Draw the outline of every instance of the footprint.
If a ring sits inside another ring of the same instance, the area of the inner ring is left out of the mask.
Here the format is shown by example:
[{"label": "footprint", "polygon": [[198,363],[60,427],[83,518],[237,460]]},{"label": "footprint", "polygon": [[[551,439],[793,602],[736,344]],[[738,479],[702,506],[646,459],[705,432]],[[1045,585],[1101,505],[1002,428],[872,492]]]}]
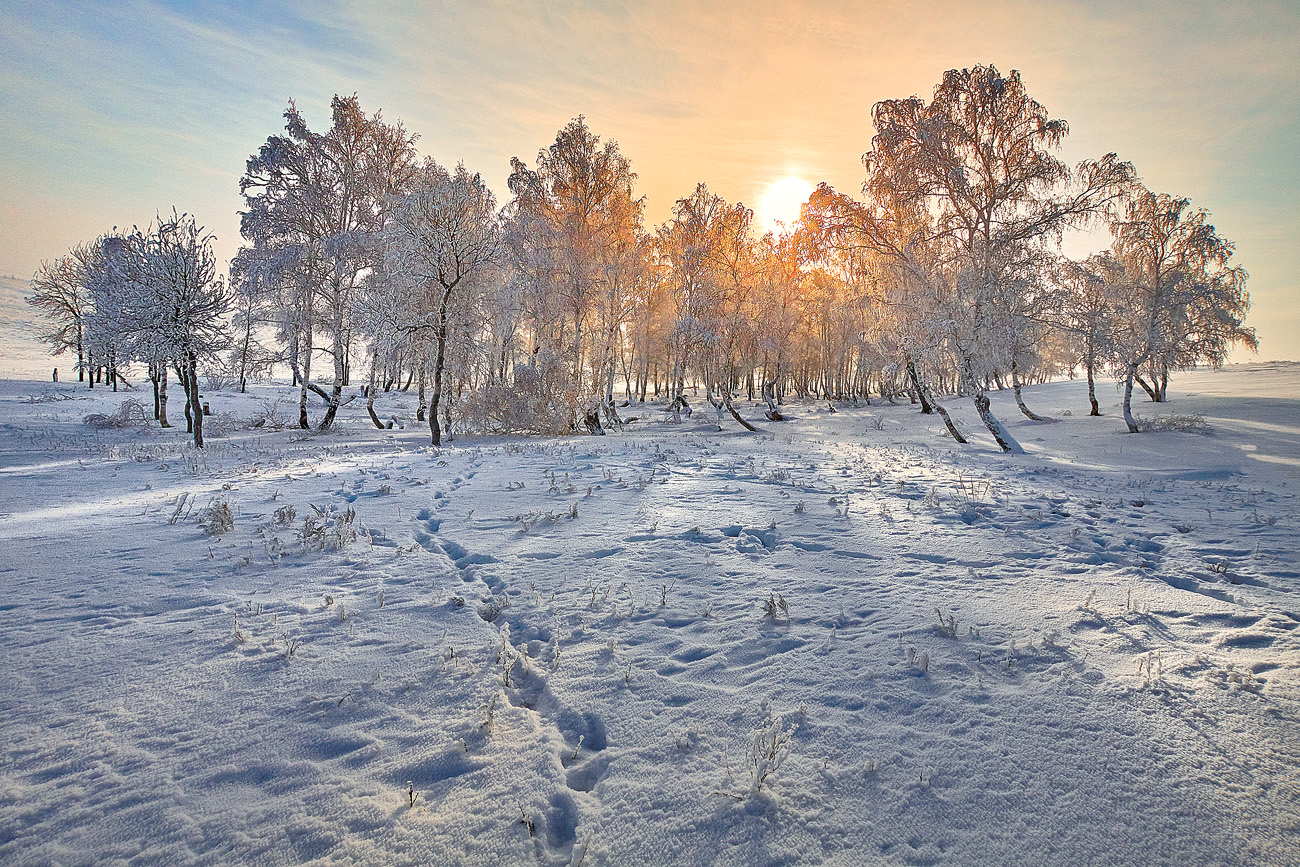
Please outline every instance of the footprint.
[{"label": "footprint", "polygon": [[392,778],[397,785],[410,781],[415,787],[431,787],[442,781],[456,778],[480,769],[486,765],[482,762],[473,761],[460,750],[453,750],[401,768],[393,773]]},{"label": "footprint", "polygon": [[607,754],[600,754],[582,763],[569,768],[566,775],[566,784],[571,790],[583,792],[591,792],[605,775],[614,756]]},{"label": "footprint", "polygon": [[1276,636],[1257,633],[1241,633],[1223,638],[1218,642],[1218,646],[1223,647],[1251,649],[1260,649],[1272,647],[1276,640]]},{"label": "footprint", "polygon": [[582,712],[562,707],[555,716],[554,723],[566,742],[576,749],[581,745],[582,749],[594,752],[603,751],[608,746],[607,731],[602,719],[593,712]]},{"label": "footprint", "polygon": [[717,652],[718,647],[700,646],[695,647],[688,647],[672,655],[672,658],[680,662],[684,662],[688,663],[698,661],[712,655]]},{"label": "footprint", "polygon": [[571,849],[576,836],[578,817],[578,810],[572,795],[567,792],[559,792],[551,797],[550,804],[551,808],[546,818],[547,843],[551,849],[566,850]]}]

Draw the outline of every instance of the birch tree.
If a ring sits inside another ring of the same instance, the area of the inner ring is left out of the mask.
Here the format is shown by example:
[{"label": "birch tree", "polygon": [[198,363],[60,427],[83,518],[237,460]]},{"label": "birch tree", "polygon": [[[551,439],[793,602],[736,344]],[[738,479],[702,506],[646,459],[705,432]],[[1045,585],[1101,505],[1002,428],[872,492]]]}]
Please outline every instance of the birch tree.
[{"label": "birch tree", "polygon": [[1190,200],[1136,186],[1126,200],[1122,218],[1112,225],[1114,258],[1122,268],[1123,278],[1117,286],[1121,293],[1120,344],[1125,350],[1120,358],[1124,379],[1124,418],[1131,433],[1139,430],[1131,411],[1132,388],[1143,364],[1152,372],[1152,382],[1148,387],[1155,401],[1165,400],[1169,372],[1204,362],[1217,366],[1225,360],[1231,347],[1239,343],[1253,349],[1258,348],[1254,329],[1243,326],[1250,301],[1245,288],[1247,272],[1230,262],[1235,249],[1232,242],[1219,236],[1204,209],[1191,209]]},{"label": "birch tree", "polygon": [[[646,244],[642,228],[644,198],[634,196],[635,173],[615,141],[602,142],[579,116],[559,131],[553,144],[538,151],[535,169],[513,157],[509,187],[512,192],[510,246],[513,264],[526,275],[528,286],[541,297],[531,300],[535,320],[547,334],[537,335],[568,357],[573,378],[567,399],[576,421],[578,405],[591,391],[609,418],[613,419],[612,386],[617,344],[637,282],[644,275]],[[589,384],[586,377],[589,318],[593,312],[600,316],[596,381]]]},{"label": "birch tree", "polygon": [[199,226],[193,216],[174,212],[146,233],[136,232],[127,239],[128,263],[120,317],[136,346],[144,347],[139,354],[170,361],[176,369],[186,396],[186,412],[195,447],[203,448],[203,413],[199,390],[199,362],[224,350],[229,344],[226,322],[230,298],[226,285],[216,270],[216,257],[212,247],[214,237]]},{"label": "birch tree", "polygon": [[[285,112],[286,136],[273,136],[249,159],[240,186],[247,210],[241,214],[241,232],[250,245],[239,252],[247,269],[257,268],[274,279],[282,294],[285,327],[291,342],[290,362],[300,386],[299,425],[308,428],[307,392],[321,396],[326,408],[319,427],[329,428],[342,402],[341,395],[349,376],[354,294],[381,254],[377,237],[385,222],[386,202],[408,182],[416,167],[413,137],[399,124],[385,124],[380,113],[365,116],[356,97],[335,96],[332,102],[332,126],[326,133],[312,133],[292,100]],[[332,359],[333,379],[328,391],[313,382],[312,362],[317,332],[328,334],[330,343],[319,348]]]},{"label": "birch tree", "polygon": [[463,292],[500,262],[502,240],[495,199],[478,174],[470,174],[462,163],[452,174],[431,160],[425,161],[410,192],[396,198],[392,207],[384,269],[390,275],[399,275],[411,285],[410,306],[405,322],[396,323],[399,331],[426,331],[432,335],[434,346],[431,396],[427,407],[432,445],[440,445],[442,436],[439,411],[443,395],[451,306],[455,292]]},{"label": "birch tree", "polygon": [[32,294],[26,297],[26,302],[44,315],[54,326],[52,330],[40,336],[41,340],[50,346],[52,355],[57,356],[68,350],[75,350],[78,381],[84,381],[87,367],[85,336],[86,321],[92,312],[92,303],[86,283],[86,264],[93,255],[88,244],[79,244],[70,253],[51,262],[43,262],[31,281]]},{"label": "birch tree", "polygon": [[877,133],[867,156],[867,194],[922,204],[935,219],[935,240],[944,252],[940,270],[930,276],[946,285],[941,300],[948,312],[948,338],[956,356],[963,389],[971,395],[981,419],[1004,451],[1023,451],[992,412],[984,383],[995,370],[1010,368],[1009,346],[993,338],[1005,329],[1008,310],[998,295],[1015,295],[1014,273],[1045,241],[1058,238],[1065,229],[1083,223],[1113,202],[1132,178],[1131,167],[1111,154],[1096,161],[1083,161],[1073,171],[1053,155],[1069,131],[1065,121],[1050,118],[1045,108],[1028,95],[1017,71],[1003,77],[993,65],[946,72],[929,104],[917,97],[879,102],[872,110]]},{"label": "birch tree", "polygon": [[707,398],[716,411],[719,430],[722,426],[724,408],[743,428],[755,430],[733,406],[732,383],[735,377],[735,360],[749,328],[745,315],[757,268],[750,231],[753,213],[742,204],[730,204],[700,184],[690,196],[677,200],[672,217],[659,231],[660,248],[672,269],[678,299],[676,391],[673,395],[674,404],[682,401],[681,377],[688,361],[694,360],[705,383]]}]

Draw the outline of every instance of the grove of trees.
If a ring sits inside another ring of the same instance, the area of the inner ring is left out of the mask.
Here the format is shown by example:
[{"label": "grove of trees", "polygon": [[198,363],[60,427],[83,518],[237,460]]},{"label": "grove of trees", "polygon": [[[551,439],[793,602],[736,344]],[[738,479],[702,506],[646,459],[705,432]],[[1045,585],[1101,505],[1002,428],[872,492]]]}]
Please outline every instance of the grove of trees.
[{"label": "grove of trees", "polygon": [[[906,400],[941,415],[954,439],[966,441],[943,405],[953,396],[969,398],[997,444],[1011,453],[1021,448],[991,409],[989,391],[1009,387],[1026,417],[1038,418],[1020,395],[1021,384],[1081,370],[1088,379],[1092,415],[1100,414],[1094,379],[1107,372],[1123,383],[1125,422],[1136,432],[1130,401],[1134,384],[1163,402],[1171,370],[1223,362],[1236,343],[1255,347],[1244,270],[1231,264],[1233,247],[1187,199],[1146,190],[1131,165],[1110,154],[1069,167],[1056,155],[1070,128],[1029,96],[1018,73],[980,66],[946,72],[929,101],[916,97],[878,102],[860,195],[819,186],[792,229],[760,234],[746,205],[726,201],[701,184],[677,201],[667,222],[649,228],[629,158],[577,117],[532,162],[512,159],[508,201],[500,206],[479,173],[419,157],[414,134],[362,109],[357,97],[334,97],[330,128],[313,132],[290,101],[284,134],[271,135],[249,160],[242,180],[241,247],[226,277],[217,274],[209,236],[189,216],[173,213],[145,231],[111,232],[41,266],[28,299],[53,325],[45,338],[54,353],[75,352],[79,381],[117,387],[128,364],[144,364],[155,389],[155,416],[165,425],[168,372],[179,379],[195,445],[203,445],[199,377],[227,378],[241,387],[280,364],[298,389],[298,425],[312,425],[311,395],[321,400],[317,427],[330,428],[343,404],[362,395],[373,424],[383,426],[375,405],[385,392],[415,390],[434,445],[458,432],[602,433],[660,400],[673,420],[690,414],[702,391],[720,427],[732,423],[751,429],[735,401],[763,401],[766,418],[780,422],[787,397],[827,401]],[[1059,251],[1063,232],[1093,224],[1110,226],[1113,248],[1083,261],[1069,261]]]}]

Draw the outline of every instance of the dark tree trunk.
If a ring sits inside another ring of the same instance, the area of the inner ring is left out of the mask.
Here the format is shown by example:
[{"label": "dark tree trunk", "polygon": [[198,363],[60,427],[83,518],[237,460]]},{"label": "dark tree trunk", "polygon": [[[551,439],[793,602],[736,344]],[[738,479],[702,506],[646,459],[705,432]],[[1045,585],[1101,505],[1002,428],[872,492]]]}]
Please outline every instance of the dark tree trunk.
[{"label": "dark tree trunk", "polygon": [[1144,379],[1141,375],[1134,372],[1134,381],[1145,391],[1152,402],[1161,402],[1157,393]]},{"label": "dark tree trunk", "polygon": [[161,374],[159,370],[166,370],[166,363],[154,361],[149,363],[148,367],[150,380],[152,385],[154,409],[154,416],[155,420],[161,420],[160,379]]},{"label": "dark tree trunk", "polygon": [[202,429],[204,415],[202,410],[197,379],[197,359],[191,355],[187,360],[188,410],[193,419],[192,430],[194,445],[198,448],[204,448],[204,443]]},{"label": "dark tree trunk", "polygon": [[426,395],[427,385],[426,360],[421,353],[419,364],[417,394],[417,420],[422,422],[426,420]]},{"label": "dark tree trunk", "polygon": [[1023,400],[1021,392],[1021,385],[1016,362],[1013,359],[1011,367],[1011,374],[1014,393],[1017,404],[1022,413],[1028,418],[1035,421],[1046,421],[1029,409]]},{"label": "dark tree trunk", "polygon": [[[922,414],[930,414],[935,411],[932,403],[927,394],[927,389],[922,385],[913,359],[909,353],[906,360],[906,367],[908,376],[920,401]],[[950,433],[954,433],[955,438],[960,435],[955,434],[955,430],[949,422]],[[959,438],[958,442],[966,442]]]},{"label": "dark tree trunk", "polygon": [[1088,387],[1088,394],[1091,407],[1090,416],[1101,416],[1099,409],[1099,405],[1096,397],[1095,388],[1094,368],[1090,358],[1086,368],[1086,375]]}]

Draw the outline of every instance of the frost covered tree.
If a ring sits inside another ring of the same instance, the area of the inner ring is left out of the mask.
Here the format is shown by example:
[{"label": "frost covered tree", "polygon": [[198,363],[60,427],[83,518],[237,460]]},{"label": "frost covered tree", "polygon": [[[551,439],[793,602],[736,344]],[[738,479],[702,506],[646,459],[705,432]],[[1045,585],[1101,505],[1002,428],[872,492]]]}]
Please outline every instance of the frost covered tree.
[{"label": "frost covered tree", "polygon": [[781,387],[794,357],[801,317],[802,298],[806,275],[804,270],[807,257],[807,245],[796,233],[786,232],[779,235],[768,233],[759,242],[762,267],[759,276],[762,286],[756,297],[753,308],[760,396],[767,406],[766,417],[773,421],[785,420],[778,408]]},{"label": "frost covered tree", "polygon": [[1043,320],[1067,336],[1067,342],[1074,350],[1074,363],[1083,368],[1087,382],[1091,416],[1101,416],[1094,383],[1097,372],[1115,353],[1116,314],[1117,302],[1115,290],[1117,276],[1122,277],[1123,269],[1109,254],[1102,253],[1080,262],[1064,259],[1059,261],[1051,276],[1057,290],[1051,295],[1054,302],[1043,315]]},{"label": "frost covered tree", "polygon": [[281,353],[265,345],[261,338],[263,331],[274,326],[276,320],[274,303],[275,287],[267,278],[267,274],[255,266],[259,260],[237,257],[231,264],[229,283],[233,308],[232,325],[234,341],[230,356],[229,368],[239,383],[240,392],[245,394],[249,377],[258,378],[269,371],[281,357]]},{"label": "frost covered tree", "polygon": [[409,192],[395,198],[385,239],[384,273],[392,280],[406,285],[405,302],[394,313],[397,332],[427,332],[433,340],[432,393],[427,406],[432,445],[440,445],[442,433],[439,411],[443,395],[451,309],[454,293],[467,291],[500,262],[502,239],[495,198],[478,174],[471,174],[461,163],[453,173],[428,158],[422,166]]},{"label": "frost covered tree", "polygon": [[1115,200],[1132,177],[1131,167],[1110,154],[1097,161],[1083,161],[1073,170],[1053,155],[1069,131],[1065,121],[1050,118],[1045,108],[1029,96],[1016,70],[1003,77],[993,65],[947,71],[929,103],[917,97],[883,101],[872,109],[877,134],[865,159],[869,175],[863,190],[871,197],[919,204],[934,221],[931,241],[941,249],[939,267],[930,274],[930,282],[943,290],[938,303],[947,310],[948,340],[957,360],[962,389],[972,397],[981,419],[1004,451],[1019,452],[1021,448],[991,411],[985,383],[998,372],[1011,369],[1014,349],[1006,336],[1014,324],[1017,273],[1042,245],[1070,227],[1081,224]]},{"label": "frost covered tree", "polygon": [[[84,264],[84,277],[86,289],[91,301],[91,314],[85,322],[85,337],[88,355],[95,359],[94,366],[116,392],[122,379],[119,366],[129,363],[132,358],[133,323],[124,310],[128,300],[128,284],[137,251],[131,236],[123,235],[115,229],[93,241]],[[92,370],[92,388],[95,374]]]},{"label": "frost covered tree", "polygon": [[31,294],[24,300],[52,322],[54,328],[39,338],[51,347],[51,354],[57,356],[68,350],[75,350],[78,381],[85,381],[87,366],[85,337],[86,321],[93,311],[92,300],[88,292],[86,266],[93,256],[90,245],[80,243],[68,254],[52,262],[43,262],[31,281]]},{"label": "frost covered tree", "polygon": [[[248,162],[240,187],[247,207],[241,216],[241,232],[249,244],[238,253],[245,269],[265,274],[280,289],[284,314],[282,329],[290,344],[289,359],[300,387],[299,425],[308,427],[307,392],[320,396],[327,407],[319,427],[329,428],[342,402],[342,390],[349,378],[355,292],[380,257],[379,232],[384,226],[387,202],[408,183],[416,168],[414,140],[400,124],[386,124],[379,113],[367,117],[356,98],[335,96],[332,102],[332,126],[324,134],[311,131],[292,100],[285,112],[286,134],[271,137]],[[329,335],[329,345],[320,347],[332,360],[333,380],[328,391],[313,381],[312,363],[318,331]]]},{"label": "frost covered tree", "polygon": [[870,180],[863,188],[870,194],[862,202],[843,195],[824,184],[815,191],[806,210],[806,227],[822,259],[835,255],[849,258],[871,284],[877,305],[882,309],[889,335],[900,351],[906,378],[919,398],[923,413],[938,412],[950,436],[959,444],[967,441],[936,394],[931,378],[938,359],[949,351],[950,315],[944,267],[944,250],[933,215],[923,199],[886,184],[871,185]]},{"label": "frost covered tree", "polygon": [[1122,218],[1112,224],[1113,256],[1122,271],[1114,278],[1120,306],[1117,328],[1118,363],[1124,376],[1124,416],[1130,431],[1139,431],[1131,412],[1132,387],[1145,366],[1153,380],[1145,386],[1154,401],[1164,401],[1170,370],[1184,369],[1199,363],[1222,364],[1232,346],[1239,343],[1253,349],[1258,347],[1254,329],[1243,326],[1250,302],[1245,287],[1247,272],[1230,261],[1235,249],[1232,242],[1219,236],[1204,209],[1192,209],[1188,198],[1154,193],[1138,184],[1126,198]]},{"label": "frost covered tree", "polygon": [[193,216],[174,213],[159,220],[147,233],[135,232],[124,240],[124,280],[118,317],[138,356],[157,360],[168,359],[177,372],[186,397],[186,417],[195,447],[204,446],[202,428],[203,414],[199,391],[199,363],[226,349],[229,343],[226,321],[231,296],[216,269],[216,257],[212,248],[213,236],[198,225]]},{"label": "frost covered tree", "polygon": [[[566,358],[572,375],[564,397],[576,422],[580,403],[591,398],[613,420],[612,384],[622,326],[633,305],[633,292],[644,275],[646,244],[642,229],[643,199],[634,195],[635,174],[615,141],[602,142],[579,116],[559,131],[553,144],[539,151],[534,169],[516,157],[512,159],[509,247],[513,267],[520,272],[530,292],[535,350],[549,349]],[[596,374],[589,378],[587,370],[594,350]],[[590,318],[597,317],[594,340]]]},{"label": "frost covered tree", "polygon": [[714,408],[721,430],[724,410],[746,429],[755,430],[733,406],[732,388],[739,352],[748,337],[749,323],[746,313],[758,268],[750,227],[754,213],[742,204],[730,204],[700,183],[691,195],[678,200],[673,209],[673,218],[659,230],[659,248],[664,261],[671,267],[678,304],[672,402],[681,403],[684,371],[693,363],[705,386],[707,399]]}]

